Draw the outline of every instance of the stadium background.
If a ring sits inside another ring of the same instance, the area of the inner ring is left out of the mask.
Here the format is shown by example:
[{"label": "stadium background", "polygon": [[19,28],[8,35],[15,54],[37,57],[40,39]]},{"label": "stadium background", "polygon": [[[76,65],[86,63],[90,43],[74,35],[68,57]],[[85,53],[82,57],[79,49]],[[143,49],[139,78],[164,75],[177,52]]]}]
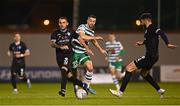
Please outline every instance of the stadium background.
[{"label": "stadium background", "polygon": [[[97,18],[96,30],[97,34],[103,36],[104,39],[107,40],[107,33],[115,33],[117,36],[117,40],[121,41],[126,51],[126,54],[123,58],[126,64],[136,58],[144,54],[144,48],[135,48],[134,43],[138,40],[143,40],[143,28],[136,25],[136,21],[142,12],[151,12],[153,15],[153,20],[156,25],[158,22],[158,1],[156,0],[147,1],[143,0],[131,1],[122,1],[114,0],[116,1],[105,0],[101,1],[93,0],[88,1],[86,0],[51,0],[53,1],[47,0],[3,0],[0,7],[0,10],[2,14],[0,18],[0,43],[1,41],[0,50],[1,50],[0,54],[1,80],[5,80],[5,78],[7,82],[6,76],[9,76],[9,71],[4,71],[9,69],[11,59],[7,57],[6,52],[10,43],[12,42],[12,38],[13,32],[21,32],[23,40],[26,42],[31,51],[31,56],[27,58],[27,66],[32,70],[40,70],[47,69],[45,70],[53,69],[57,70],[57,66],[55,58],[55,50],[50,47],[49,42],[51,32],[57,27],[57,20],[59,16],[67,16],[70,23],[70,27],[76,28],[81,23],[85,23],[86,19],[89,14],[95,14]],[[179,18],[180,4],[178,0],[164,0],[160,3],[161,5],[160,12],[161,19],[160,23],[161,27],[169,36],[170,41],[180,46],[180,38],[179,34],[180,25]],[[163,42],[160,42],[160,60],[155,66],[159,67],[163,65],[180,65],[179,48],[173,51],[167,49]],[[104,59],[104,58],[97,50],[92,47],[96,55],[92,57],[93,62],[95,67],[99,68],[100,67],[106,68],[108,64]],[[46,26],[43,23],[44,20],[49,20],[51,23]],[[105,42],[100,42],[103,47]]]},{"label": "stadium background", "polygon": [[[160,24],[161,28],[167,33],[170,41],[175,44],[180,45],[180,0],[1,0],[0,7],[0,14],[1,12],[0,21],[0,83],[6,82],[10,82],[10,70],[11,59],[6,55],[8,48],[9,44],[13,41],[13,36],[12,38],[14,32],[20,32],[22,36],[23,41],[25,41],[31,51],[31,56],[26,58],[28,75],[32,78],[32,82],[59,82],[60,78],[60,73],[58,70],[55,58],[55,50],[50,47],[49,42],[51,32],[57,27],[57,20],[59,16],[67,16],[70,23],[70,27],[76,28],[80,24],[86,22],[86,19],[89,14],[95,14],[97,17],[96,31],[98,35],[101,35],[107,41],[107,34],[111,33],[115,33],[117,37],[117,40],[121,41],[126,51],[124,58],[125,64],[144,54],[144,47],[139,48],[135,48],[134,43],[138,40],[143,40],[143,28],[136,25],[136,21],[142,12],[151,12],[153,16],[154,23],[158,25],[158,8],[160,11]],[[160,39],[160,58],[156,65],[152,69],[151,73],[156,80],[163,82],[180,82],[180,49],[171,50],[166,47],[164,43]],[[108,72],[107,65],[109,65],[105,61],[103,56],[96,49],[91,46],[96,55],[91,57],[95,66],[95,78],[100,78],[98,83],[112,83],[111,78]],[[136,73],[131,80],[137,81],[141,81],[143,79]],[[43,24],[44,20],[48,20],[51,22],[47,26]],[[158,7],[158,1],[160,1],[160,10]],[[100,42],[101,45],[104,46],[104,42]],[[103,75],[100,77],[96,75]],[[102,78],[106,78],[105,80]]]}]

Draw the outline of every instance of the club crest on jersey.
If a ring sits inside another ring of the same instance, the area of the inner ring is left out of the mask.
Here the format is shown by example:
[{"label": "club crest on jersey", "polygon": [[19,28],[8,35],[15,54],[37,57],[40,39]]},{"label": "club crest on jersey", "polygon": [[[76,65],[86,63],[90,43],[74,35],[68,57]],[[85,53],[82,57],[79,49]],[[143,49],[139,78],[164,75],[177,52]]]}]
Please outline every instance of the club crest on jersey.
[{"label": "club crest on jersey", "polygon": [[70,32],[65,33],[69,36],[71,35]]},{"label": "club crest on jersey", "polygon": [[18,45],[18,49],[21,49],[23,47],[19,46]]},{"label": "club crest on jersey", "polygon": [[145,35],[147,32],[147,30],[145,30]]}]

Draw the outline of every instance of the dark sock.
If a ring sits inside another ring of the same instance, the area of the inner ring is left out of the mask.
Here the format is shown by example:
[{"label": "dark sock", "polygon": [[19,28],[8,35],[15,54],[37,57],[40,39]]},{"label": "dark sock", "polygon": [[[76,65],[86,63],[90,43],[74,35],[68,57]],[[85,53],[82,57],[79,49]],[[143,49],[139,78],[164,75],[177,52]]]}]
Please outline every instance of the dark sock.
[{"label": "dark sock", "polygon": [[65,93],[67,81],[66,74],[65,70],[61,70],[61,78],[62,76],[61,83],[61,91],[62,89]]},{"label": "dark sock", "polygon": [[[73,69],[72,72],[72,73],[75,78],[79,78],[77,76],[77,69]],[[74,82],[73,84],[74,88],[74,92],[76,93],[77,89],[76,85],[77,86]]]},{"label": "dark sock", "polygon": [[81,87],[84,87],[84,83],[76,78],[75,79],[72,75],[71,77],[67,79],[71,82],[73,82],[74,85],[77,85]]},{"label": "dark sock", "polygon": [[120,90],[122,92],[124,92],[128,83],[130,80],[132,73],[133,72],[129,72],[127,70],[124,78],[123,78]]},{"label": "dark sock", "polygon": [[17,88],[16,83],[17,83],[16,79],[16,75],[12,75],[11,78],[11,82],[14,90],[15,89]]},{"label": "dark sock", "polygon": [[28,79],[26,75],[24,73],[22,81],[27,82]]},{"label": "dark sock", "polygon": [[159,86],[155,81],[150,75],[149,73],[146,77],[143,77],[146,81],[150,83],[156,90],[159,90],[161,88]]}]

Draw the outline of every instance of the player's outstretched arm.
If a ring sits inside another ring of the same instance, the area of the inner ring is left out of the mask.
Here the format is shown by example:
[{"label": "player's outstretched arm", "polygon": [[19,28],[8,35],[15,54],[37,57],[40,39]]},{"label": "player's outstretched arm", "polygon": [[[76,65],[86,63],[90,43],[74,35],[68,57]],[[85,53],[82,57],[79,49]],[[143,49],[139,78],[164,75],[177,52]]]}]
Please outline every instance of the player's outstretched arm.
[{"label": "player's outstretched arm", "polygon": [[7,53],[7,54],[10,58],[12,56],[12,52],[8,50]]},{"label": "player's outstretched arm", "polygon": [[173,49],[177,48],[178,46],[179,45],[168,44],[167,47]]},{"label": "player's outstretched arm", "polygon": [[137,41],[135,44],[135,46],[139,46],[144,45],[144,41]]},{"label": "player's outstretched arm", "polygon": [[69,49],[70,48],[66,45],[62,46],[57,45],[54,41],[51,41],[50,44],[52,48],[59,48],[63,50],[65,49]]},{"label": "player's outstretched arm", "polygon": [[93,39],[95,40],[92,40],[92,42],[97,49],[98,47],[98,49],[103,55],[107,56],[107,54],[106,50],[105,50],[101,47],[97,41],[98,40]]},{"label": "player's outstretched arm", "polygon": [[94,55],[94,54],[90,48],[89,49],[88,45],[86,45],[85,41],[80,37],[79,36],[79,41],[85,48],[88,54]]},{"label": "player's outstretched arm", "polygon": [[157,34],[160,35],[163,40],[167,46],[169,48],[173,49],[178,47],[178,45],[170,44],[167,36],[162,30],[158,29]]},{"label": "player's outstretched arm", "polygon": [[93,39],[99,40],[103,40],[103,38],[99,36],[89,36],[84,33],[84,31],[81,31],[78,33],[83,40],[95,40]]}]

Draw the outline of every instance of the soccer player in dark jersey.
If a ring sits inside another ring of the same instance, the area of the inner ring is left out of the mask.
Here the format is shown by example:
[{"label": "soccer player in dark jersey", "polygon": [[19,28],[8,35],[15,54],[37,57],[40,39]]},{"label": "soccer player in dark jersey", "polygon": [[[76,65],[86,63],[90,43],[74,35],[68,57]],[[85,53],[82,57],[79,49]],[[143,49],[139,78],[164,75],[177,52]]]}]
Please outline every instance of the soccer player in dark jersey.
[{"label": "soccer player in dark jersey", "polygon": [[[67,80],[71,81],[72,82],[76,85],[78,85],[82,87],[87,91],[86,86],[87,88],[87,84],[83,83],[74,76],[72,75],[71,68],[72,63],[71,62],[72,52],[71,41],[74,37],[76,40],[79,36],[76,32],[68,28],[69,23],[66,17],[60,17],[59,20],[59,24],[58,22],[59,27],[58,29],[54,31],[51,35],[51,47],[56,48],[56,60],[59,67],[61,71],[61,77],[62,75],[61,84],[61,90],[59,92],[60,95],[64,97],[65,95],[66,90],[66,86]],[[99,37],[92,37],[92,39],[99,39]],[[84,42],[83,43],[84,45]]]},{"label": "soccer player in dark jersey", "polygon": [[26,81],[29,88],[31,88],[31,85],[29,77],[28,79],[25,73],[25,57],[30,55],[30,51],[27,47],[25,43],[21,41],[21,37],[19,33],[16,33],[14,36],[14,42],[10,44],[8,52],[7,51],[8,56],[9,56],[13,57],[11,69],[11,80],[13,88],[13,93],[18,93],[18,90],[16,84],[17,83],[16,79],[17,77],[21,80]]},{"label": "soccer player in dark jersey", "polygon": [[165,43],[168,48],[169,48],[173,49],[179,46],[171,44],[170,44],[166,35],[163,31],[152,24],[152,17],[150,13],[143,13],[140,17],[141,25],[145,27],[145,32],[144,36],[145,40],[144,41],[140,41],[136,42],[137,47],[138,46],[145,45],[146,51],[145,56],[143,56],[133,61],[129,64],[126,67],[126,72],[125,77],[124,77],[119,91],[114,90],[110,90],[111,93],[116,96],[120,97],[122,96],[131,77],[132,73],[133,72],[138,69],[140,69],[140,73],[143,78],[149,83],[150,83],[153,88],[155,88],[155,89],[161,96],[162,98],[165,91],[165,90],[160,88],[160,87],[155,81],[149,73],[149,71],[152,67],[158,60],[159,56],[159,48],[158,50],[159,42],[159,36],[161,36],[161,37]]}]

